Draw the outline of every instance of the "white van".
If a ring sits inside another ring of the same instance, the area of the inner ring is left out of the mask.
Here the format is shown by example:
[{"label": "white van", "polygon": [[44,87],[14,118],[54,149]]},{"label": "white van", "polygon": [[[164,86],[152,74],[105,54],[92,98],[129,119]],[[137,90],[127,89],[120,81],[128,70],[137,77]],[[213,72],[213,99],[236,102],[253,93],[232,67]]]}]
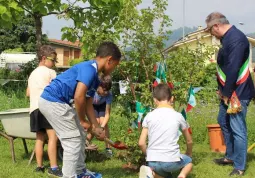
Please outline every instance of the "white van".
[{"label": "white van", "polygon": [[21,65],[33,60],[36,58],[36,53],[21,52],[19,53],[8,53],[2,52],[0,55],[0,68],[2,68],[6,67],[12,70],[18,69],[20,68],[19,65]]}]

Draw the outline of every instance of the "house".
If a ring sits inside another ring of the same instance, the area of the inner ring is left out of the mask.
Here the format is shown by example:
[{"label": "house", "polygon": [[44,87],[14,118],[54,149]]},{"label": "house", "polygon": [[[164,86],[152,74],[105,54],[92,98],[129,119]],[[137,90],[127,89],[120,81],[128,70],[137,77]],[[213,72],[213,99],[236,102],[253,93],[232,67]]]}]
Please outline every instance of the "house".
[{"label": "house", "polygon": [[49,42],[52,47],[56,49],[58,61],[59,62],[55,65],[58,67],[62,67],[69,66],[69,61],[73,59],[80,58],[81,56],[81,43],[78,41],[74,42],[76,43],[69,42],[71,41],[66,41],[54,39],[49,39]]},{"label": "house", "polygon": [[[173,44],[165,49],[164,52],[166,54],[179,48],[187,47],[191,49],[194,49],[198,47],[198,42],[202,43],[209,46],[216,46],[216,47],[220,45],[220,41],[213,36],[208,32],[204,31],[207,29],[205,28],[199,27],[197,31],[187,34],[184,38],[177,41]],[[248,41],[249,39],[250,45],[250,69],[252,72],[252,67],[254,63],[255,65],[255,38],[254,38],[247,36]],[[218,52],[218,50],[215,51],[215,52],[208,61],[216,61]]]}]

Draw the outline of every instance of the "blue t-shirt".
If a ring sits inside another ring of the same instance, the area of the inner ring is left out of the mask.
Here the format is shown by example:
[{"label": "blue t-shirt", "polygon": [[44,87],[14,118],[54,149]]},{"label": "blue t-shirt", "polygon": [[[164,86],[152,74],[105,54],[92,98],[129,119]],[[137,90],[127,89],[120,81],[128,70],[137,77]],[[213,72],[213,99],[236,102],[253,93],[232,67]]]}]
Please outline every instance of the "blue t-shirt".
[{"label": "blue t-shirt", "polygon": [[46,100],[53,102],[65,103],[69,104],[73,103],[74,96],[77,85],[78,82],[82,82],[84,84],[88,87],[88,90],[86,94],[86,97],[94,97],[94,95],[98,87],[100,82],[99,81],[97,69],[97,64],[95,60],[89,60],[91,61],[82,62],[72,67],[66,71],[57,76],[44,90],[44,91],[41,96],[43,98]]},{"label": "blue t-shirt", "polygon": [[102,96],[98,95],[97,91],[94,96],[93,104],[96,105],[100,105],[104,103],[109,104],[111,104],[113,99],[113,97],[111,92],[109,92],[109,94],[105,96]]}]

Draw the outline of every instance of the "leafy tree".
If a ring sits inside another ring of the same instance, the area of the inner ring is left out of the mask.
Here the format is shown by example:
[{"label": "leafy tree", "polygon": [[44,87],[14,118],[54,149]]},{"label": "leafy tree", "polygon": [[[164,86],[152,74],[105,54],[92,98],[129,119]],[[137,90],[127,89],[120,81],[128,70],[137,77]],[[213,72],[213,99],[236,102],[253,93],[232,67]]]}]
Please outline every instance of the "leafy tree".
[{"label": "leafy tree", "polygon": [[[77,0],[72,2],[68,0],[67,3],[63,2],[60,0],[44,0],[40,1],[36,0],[0,0],[0,26],[11,28],[20,18],[20,16],[26,13],[30,15],[34,18],[36,31],[36,42],[37,54],[39,51],[39,49],[42,44],[42,17],[54,14],[64,18],[71,18],[74,22],[74,30],[78,28],[82,30],[82,32],[86,31],[93,35],[95,28],[91,28],[89,24],[97,22],[97,24],[107,24],[110,29],[113,26],[115,17],[117,17],[118,13],[122,6],[124,0]],[[64,32],[63,38],[66,38],[72,41],[76,41],[76,37],[72,34],[74,31],[68,28],[64,28],[63,32]],[[100,29],[102,26],[98,25],[96,29]]]},{"label": "leafy tree", "polygon": [[[190,84],[198,86],[205,81],[205,61],[209,59],[213,51],[211,48],[199,43],[197,48],[193,50],[186,48],[180,49],[174,52],[168,54],[164,54],[163,51],[166,46],[164,46],[164,41],[167,41],[170,33],[169,28],[171,25],[171,20],[165,13],[167,6],[167,0],[153,0],[151,7],[146,8],[139,10],[136,8],[142,1],[133,1],[133,3],[126,3],[120,14],[117,24],[119,28],[115,28],[121,31],[121,41],[123,52],[123,60],[118,68],[113,75],[113,80],[124,80],[128,82],[128,90],[126,95],[121,95],[117,96],[117,103],[122,106],[118,109],[119,114],[128,118],[130,124],[137,119],[138,114],[135,111],[135,102],[139,100],[143,105],[151,108],[155,108],[152,98],[152,85],[155,78],[155,74],[153,68],[156,62],[161,62],[166,64],[167,71],[166,76],[168,82],[171,82],[175,84],[173,91],[176,98],[176,104],[175,109],[179,111],[180,108],[186,104],[187,94]],[[143,157],[137,145],[137,139],[141,131],[134,129],[131,134],[127,134],[126,130],[122,131],[120,134],[122,138],[130,147],[125,158],[128,162],[132,162],[134,164],[141,164],[143,160]],[[156,23],[157,28],[154,27]]]},{"label": "leafy tree", "polygon": [[[16,52],[35,52],[36,50],[36,45],[35,47],[36,41],[36,36],[35,32],[36,32],[34,24],[34,18],[33,18],[29,15],[25,15],[13,25],[11,29],[9,29],[1,27],[0,30],[0,53],[3,51],[8,52],[12,52],[13,50],[8,50],[11,49],[20,49],[18,50],[14,50]],[[43,35],[42,42],[43,44],[47,44],[48,40],[46,35]]]},{"label": "leafy tree", "polygon": [[[210,83],[213,76],[215,76],[216,68],[208,67],[206,67],[206,63],[211,57],[214,52],[214,47],[208,46],[199,42],[197,48],[193,49],[185,48],[181,48],[176,51],[169,53],[167,59],[167,65],[169,72],[169,79],[175,86],[173,93],[179,105],[175,107],[179,112],[182,106],[186,105],[187,99],[187,91],[191,84],[194,87],[203,87]],[[210,86],[213,87],[214,85]]]},{"label": "leafy tree", "polygon": [[[135,113],[134,107],[135,101],[139,101],[143,103],[143,105],[153,107],[152,94],[152,85],[154,78],[153,66],[156,62],[165,60],[163,53],[164,45],[163,41],[167,39],[168,34],[170,33],[168,29],[171,24],[171,20],[164,13],[167,7],[167,0],[152,0],[152,7],[145,8],[140,10],[136,7],[142,2],[138,0],[134,1],[127,1],[124,6],[120,14],[118,22],[116,23],[117,29],[121,34],[121,41],[123,52],[123,60],[113,76],[114,80],[127,80],[129,87],[127,95],[120,95],[116,98],[119,105],[124,106],[118,110],[120,114],[127,117],[131,123],[137,119],[137,113]],[[137,142],[140,131],[135,130],[128,134],[124,131],[120,134],[129,146],[129,149],[127,153],[126,160],[135,164],[141,164],[144,159],[141,152],[138,147]],[[154,27],[155,23],[159,23],[156,31]]]}]

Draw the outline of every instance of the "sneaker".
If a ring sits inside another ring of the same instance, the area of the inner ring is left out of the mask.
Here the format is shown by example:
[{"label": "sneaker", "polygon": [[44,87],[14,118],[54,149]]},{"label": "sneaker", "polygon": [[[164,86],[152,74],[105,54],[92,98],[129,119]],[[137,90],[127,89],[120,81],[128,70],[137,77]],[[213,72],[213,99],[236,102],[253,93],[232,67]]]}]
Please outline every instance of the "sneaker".
[{"label": "sneaker", "polygon": [[153,173],[152,175],[152,171],[150,167],[146,166],[144,166],[144,165],[140,167],[140,169],[139,178],[154,178]]},{"label": "sneaker", "polygon": [[228,175],[231,176],[243,176],[244,174],[244,172],[240,173],[242,172],[239,172],[239,170],[235,169]]},{"label": "sneaker", "polygon": [[77,176],[77,178],[102,178],[102,174],[90,171],[90,170],[87,169],[83,171],[85,172]]},{"label": "sneaker", "polygon": [[218,159],[214,159],[214,161],[216,164],[224,166],[225,165],[233,165],[233,161],[226,161],[225,158],[222,158]]},{"label": "sneaker", "polygon": [[110,148],[106,148],[105,151],[106,156],[109,158],[111,158],[113,156],[113,152]]},{"label": "sneaker", "polygon": [[48,168],[48,174],[50,177],[54,177],[58,178],[59,177],[63,177],[62,171],[57,167],[56,169]]},{"label": "sneaker", "polygon": [[44,173],[45,172],[45,168],[43,167],[36,167],[35,172],[40,173],[40,172]]}]

